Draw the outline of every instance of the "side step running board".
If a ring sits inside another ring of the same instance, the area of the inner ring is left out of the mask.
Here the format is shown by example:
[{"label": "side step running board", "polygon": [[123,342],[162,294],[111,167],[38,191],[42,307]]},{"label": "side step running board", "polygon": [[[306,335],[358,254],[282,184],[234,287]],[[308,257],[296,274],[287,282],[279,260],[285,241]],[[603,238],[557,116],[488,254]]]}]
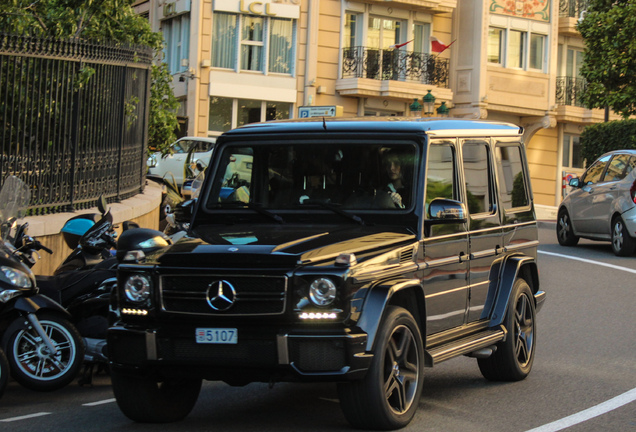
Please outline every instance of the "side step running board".
[{"label": "side step running board", "polygon": [[434,347],[425,351],[425,366],[431,367],[440,362],[490,346],[498,342],[505,340],[507,332],[503,326],[498,327],[474,334],[452,342]]}]

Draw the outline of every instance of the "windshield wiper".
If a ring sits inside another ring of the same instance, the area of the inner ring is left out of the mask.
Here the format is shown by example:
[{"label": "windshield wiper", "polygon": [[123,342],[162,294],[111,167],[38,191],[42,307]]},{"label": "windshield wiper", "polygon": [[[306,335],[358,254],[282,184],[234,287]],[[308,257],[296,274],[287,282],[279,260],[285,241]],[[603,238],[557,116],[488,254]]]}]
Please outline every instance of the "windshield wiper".
[{"label": "windshield wiper", "polygon": [[363,219],[356,215],[343,210],[336,206],[332,204],[325,202],[317,200],[308,200],[300,206],[304,206],[317,205],[329,210],[350,220],[352,220],[361,225],[365,225]]},{"label": "windshield wiper", "polygon": [[238,201],[231,201],[229,202],[223,202],[222,206],[229,204],[230,205],[243,206],[255,211],[260,214],[264,215],[272,219],[280,224],[286,223],[282,217],[263,208],[261,204],[257,203]]}]

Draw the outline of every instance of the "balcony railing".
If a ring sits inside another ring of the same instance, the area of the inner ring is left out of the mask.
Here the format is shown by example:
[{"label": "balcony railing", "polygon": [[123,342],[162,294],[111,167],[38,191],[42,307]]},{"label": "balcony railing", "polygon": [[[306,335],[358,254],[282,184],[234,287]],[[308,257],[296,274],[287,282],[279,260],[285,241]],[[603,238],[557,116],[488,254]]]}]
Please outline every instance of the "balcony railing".
[{"label": "balcony railing", "polygon": [[581,78],[571,77],[557,77],[556,94],[556,100],[558,105],[576,106],[586,108],[581,98],[586,90],[587,83],[585,79]]},{"label": "balcony railing", "polygon": [[343,61],[342,78],[365,78],[377,80],[389,80],[410,82],[433,85],[444,88],[448,88],[449,82],[449,60],[425,53],[410,52],[391,49],[386,50],[372,49],[364,47],[352,47],[343,49]]},{"label": "balcony railing", "polygon": [[559,16],[566,18],[568,17],[573,18],[580,18],[582,12],[588,9],[589,0],[560,0],[559,7]]}]

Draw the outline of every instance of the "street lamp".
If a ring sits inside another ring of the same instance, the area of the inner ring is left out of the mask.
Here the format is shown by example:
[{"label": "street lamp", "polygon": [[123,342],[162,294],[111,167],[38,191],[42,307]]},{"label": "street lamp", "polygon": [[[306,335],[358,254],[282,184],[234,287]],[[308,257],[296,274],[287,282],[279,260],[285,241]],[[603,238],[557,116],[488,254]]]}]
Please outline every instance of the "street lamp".
[{"label": "street lamp", "polygon": [[409,107],[411,115],[415,117],[421,117],[422,106],[419,102],[417,98],[415,98],[414,101]]},{"label": "street lamp", "polygon": [[434,114],[435,102],[435,98],[432,94],[430,89],[428,92],[423,98],[424,106],[424,112],[425,114],[430,116],[430,115]]},{"label": "street lamp", "polygon": [[449,111],[450,111],[447,105],[446,106],[446,101],[442,101],[441,105],[437,108],[437,112],[438,116],[443,117],[448,117],[449,115]]}]

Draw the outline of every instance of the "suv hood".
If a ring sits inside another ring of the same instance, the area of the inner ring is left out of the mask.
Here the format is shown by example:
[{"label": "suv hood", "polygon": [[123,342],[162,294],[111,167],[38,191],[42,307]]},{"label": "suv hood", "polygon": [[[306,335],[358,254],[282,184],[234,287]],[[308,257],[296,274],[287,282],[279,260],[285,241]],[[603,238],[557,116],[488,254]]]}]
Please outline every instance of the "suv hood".
[{"label": "suv hood", "polygon": [[300,264],[305,264],[333,260],[341,253],[367,253],[389,247],[393,247],[397,244],[415,240],[416,236],[405,228],[384,226],[378,227],[353,227],[349,225],[326,226],[260,225],[251,225],[213,226],[199,226],[194,233],[195,238],[185,238],[168,248],[155,258],[161,265],[198,267],[199,266],[216,267],[233,264],[258,266],[271,265],[288,267]]}]

